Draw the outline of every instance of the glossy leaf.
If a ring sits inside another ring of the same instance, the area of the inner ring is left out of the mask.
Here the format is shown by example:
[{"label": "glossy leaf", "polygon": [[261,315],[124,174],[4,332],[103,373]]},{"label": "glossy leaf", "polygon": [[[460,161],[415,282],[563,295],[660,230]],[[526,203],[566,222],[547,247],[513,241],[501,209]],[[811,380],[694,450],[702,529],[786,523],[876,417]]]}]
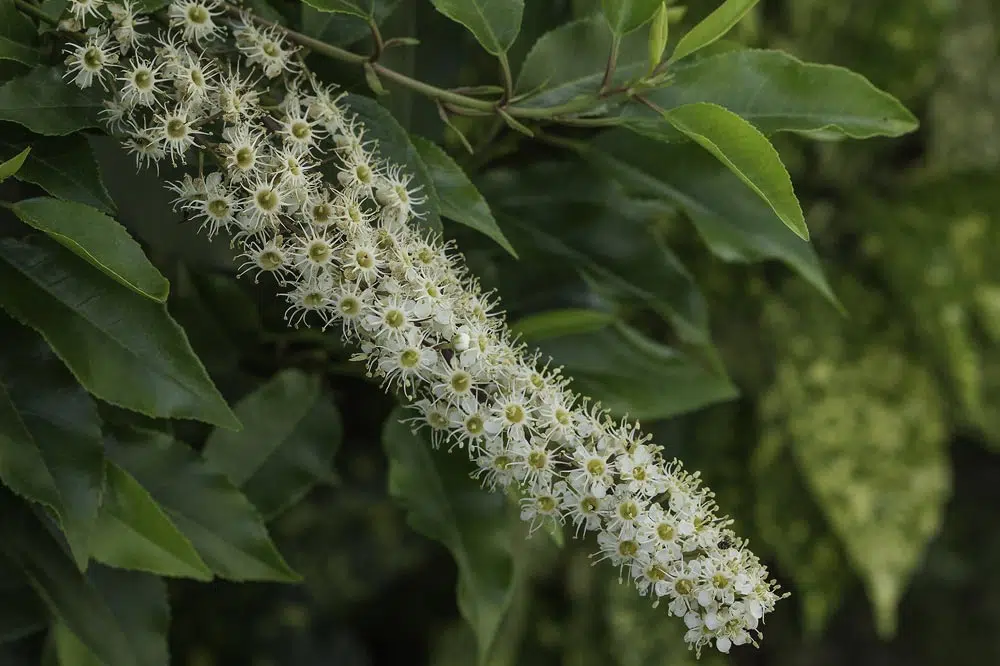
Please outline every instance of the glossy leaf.
[{"label": "glossy leaf", "polygon": [[342,440],[342,428],[338,411],[321,389],[319,379],[292,368],[280,373],[238,403],[234,411],[244,425],[244,429],[237,433],[216,429],[208,439],[204,452],[205,458],[242,490],[265,517],[272,517],[297,501],[316,483],[327,481],[331,478],[330,463]]},{"label": "glossy leaf", "polygon": [[[612,35],[602,17],[595,16],[564,24],[543,35],[533,46],[524,60],[516,84],[517,94],[536,93],[517,103],[520,107],[541,107],[562,104],[583,96],[595,96],[601,87],[612,42]],[[620,46],[617,65],[611,83],[614,86],[643,75],[648,68],[647,39],[638,32],[625,37]]]},{"label": "glossy leaf", "polygon": [[662,0],[602,0],[601,5],[603,13],[612,31],[618,35],[623,35],[635,30],[650,20],[662,4]]},{"label": "glossy leaf", "polygon": [[428,169],[440,202],[441,215],[479,231],[496,242],[513,256],[517,255],[495,220],[487,202],[459,165],[441,148],[432,142],[421,137],[413,137],[413,143]]},{"label": "glossy leaf", "polygon": [[736,176],[711,155],[692,144],[659,145],[655,151],[650,150],[648,141],[625,130],[618,130],[602,135],[593,145],[600,150],[587,153],[595,162],[602,165],[609,176],[617,179],[633,193],[657,198],[680,206],[687,214],[711,250],[723,260],[733,262],[753,262],[769,259],[781,260],[799,273],[832,302],[837,302],[812,246],[789,229],[763,201],[740,182]]},{"label": "glossy leaf", "polygon": [[20,170],[31,150],[30,147],[24,149],[18,154],[8,160],[0,163],[0,183],[15,174]]},{"label": "glossy leaf", "polygon": [[764,135],[752,125],[737,115],[715,104],[693,103],[662,112],[664,118],[675,128],[713,154],[769,205],[787,226],[804,239],[808,239],[808,232],[800,205],[793,189],[790,177],[777,152]]},{"label": "glossy leaf", "polygon": [[0,358],[0,479],[16,493],[51,509],[57,518],[70,546],[77,565],[84,570],[89,558],[88,544],[94,527],[103,487],[103,448],[100,419],[91,399],[37,335],[3,316],[0,323],[5,352]]},{"label": "glossy leaf", "polygon": [[661,419],[692,411],[708,405],[732,399],[738,395],[736,388],[727,379],[677,351],[646,338],[639,332],[617,323],[592,332],[568,335],[541,340],[537,344],[543,353],[551,356],[556,366],[563,366],[565,375],[573,378],[573,389],[598,401],[616,414],[627,414],[636,419]]},{"label": "glossy leaf", "polygon": [[[86,137],[80,133],[63,137],[30,137],[31,152],[21,169],[14,176],[19,180],[37,185],[56,198],[69,200],[89,205],[109,214],[115,213],[115,206],[106,189],[99,168]],[[7,138],[8,128],[4,128],[4,136],[0,138],[0,145],[6,144],[16,151],[27,145],[29,135]]]},{"label": "glossy leaf", "polygon": [[498,55],[506,52],[511,46],[519,33],[524,7],[524,0],[431,0],[437,10],[451,19],[463,25],[474,34],[479,43],[491,54]]},{"label": "glossy leaf", "polygon": [[38,330],[72,371],[78,381],[94,395],[113,404],[156,417],[193,418],[225,427],[240,426],[192,351],[182,331],[162,306],[115,282],[51,240],[40,238],[29,240],[3,239],[0,243],[0,277],[5,287],[0,293],[0,304],[19,320]]},{"label": "glossy leaf", "polygon": [[599,310],[585,309],[563,309],[544,312],[521,318],[510,325],[511,331],[526,341],[532,343],[549,338],[582,333],[588,333],[598,331],[615,322],[617,318],[614,314]]},{"label": "glossy leaf", "polygon": [[106,486],[95,529],[90,544],[91,553],[95,559],[111,566],[162,575],[208,580],[212,577],[211,571],[198,554],[189,540],[183,535],[170,518],[148,493],[130,474],[109,460],[106,464]]},{"label": "glossy leaf", "polygon": [[168,282],[146,257],[142,249],[118,222],[97,210],[83,204],[48,198],[36,198],[19,201],[9,207],[22,221],[52,238],[121,284],[150,299],[161,302],[166,302],[169,289]]},{"label": "glossy leaf", "polygon": [[[863,139],[878,136],[896,137],[912,131],[919,125],[916,118],[896,99],[873,85],[861,75],[841,67],[804,62],[785,52],[760,50],[737,50],[703,58],[688,66],[675,68],[670,85],[646,93],[645,98],[666,110],[697,102],[717,104],[742,117],[766,134],[788,131]],[[641,104],[629,104],[623,108],[622,116],[628,119],[628,126],[654,136],[662,129],[662,120],[656,112]]]},{"label": "glossy leaf", "polygon": [[100,127],[98,114],[102,107],[102,96],[98,85],[82,90],[63,79],[64,67],[38,67],[23,76],[9,81],[0,87],[0,119],[17,123],[38,134],[47,135],[66,135],[83,129]]},{"label": "glossy leaf", "polygon": [[450,455],[443,450],[432,450],[428,442],[398,421],[407,415],[398,409],[387,418],[382,435],[384,449],[389,459],[389,494],[406,509],[408,522],[415,530],[447,547],[458,568],[458,604],[460,612],[471,627],[477,639],[479,663],[484,663],[490,655],[495,639],[514,596],[517,564],[511,554],[511,532],[518,521],[502,494],[485,491],[469,475],[469,464],[464,455]]},{"label": "glossy leaf", "polygon": [[287,565],[272,543],[260,516],[248,500],[226,477],[184,444],[164,434],[150,431],[120,431],[108,439],[108,456],[137,480],[190,542],[207,565],[220,577],[237,581],[261,580],[276,581],[297,581],[298,577]]},{"label": "glossy leaf", "polygon": [[372,99],[350,93],[342,101],[358,118],[366,127],[365,138],[377,140],[379,152],[382,158],[394,164],[404,165],[413,177],[412,186],[421,188],[420,194],[427,197],[427,201],[418,208],[423,215],[419,223],[436,232],[441,232],[441,204],[430,171],[424,163],[406,131],[393,117],[389,111]]},{"label": "glossy leaf", "polygon": [[678,43],[668,62],[673,62],[681,59],[713,43],[722,37],[743,18],[745,14],[757,4],[758,0],[725,0],[720,6],[683,36]]}]

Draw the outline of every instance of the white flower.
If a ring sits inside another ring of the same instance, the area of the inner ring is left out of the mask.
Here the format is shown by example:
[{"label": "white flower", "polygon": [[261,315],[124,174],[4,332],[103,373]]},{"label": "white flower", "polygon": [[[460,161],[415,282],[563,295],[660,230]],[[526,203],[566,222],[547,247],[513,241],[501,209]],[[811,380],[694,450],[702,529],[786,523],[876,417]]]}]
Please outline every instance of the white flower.
[{"label": "white flower", "polygon": [[70,0],[69,6],[69,10],[72,16],[81,24],[85,23],[87,17],[99,17],[101,8],[103,7],[105,0]]},{"label": "white flower", "polygon": [[171,26],[181,28],[183,39],[199,43],[204,40],[214,39],[222,29],[214,20],[219,14],[219,4],[213,0],[174,0],[170,4],[168,13]]},{"label": "white flower", "polygon": [[194,121],[190,109],[186,105],[180,104],[158,113],[154,117],[153,124],[156,138],[166,154],[175,164],[177,160],[184,161],[188,150],[195,145],[196,136],[203,133],[194,127]]},{"label": "white flower", "polygon": [[72,76],[75,84],[81,88],[89,88],[95,80],[103,86],[112,66],[118,62],[118,54],[112,51],[109,44],[110,37],[107,33],[96,31],[90,31],[87,39],[84,43],[68,45],[66,51],[68,55],[64,62],[68,68],[67,76]]},{"label": "white flower", "polygon": [[261,66],[266,77],[277,78],[281,73],[292,69],[291,57],[294,53],[294,49],[286,47],[282,36],[278,30],[274,28],[261,29],[254,25],[249,17],[245,17],[242,25],[235,32],[237,46],[246,57],[249,62]]},{"label": "white flower", "polygon": [[283,240],[280,235],[264,239],[250,239],[244,245],[244,252],[239,256],[245,259],[244,263],[240,266],[238,276],[248,272],[254,272],[256,282],[262,274],[271,274],[279,277],[289,272],[288,255],[282,244]]},{"label": "white flower", "polygon": [[135,5],[129,0],[125,0],[120,3],[112,3],[108,7],[113,19],[112,34],[119,45],[121,54],[126,55],[140,44],[142,36],[136,29],[149,23],[149,19],[145,16],[137,15]]},{"label": "white flower", "polygon": [[157,103],[157,96],[163,92],[159,87],[162,64],[136,57],[122,73],[118,80],[122,82],[120,89],[121,100],[129,107],[139,106],[152,107]]}]

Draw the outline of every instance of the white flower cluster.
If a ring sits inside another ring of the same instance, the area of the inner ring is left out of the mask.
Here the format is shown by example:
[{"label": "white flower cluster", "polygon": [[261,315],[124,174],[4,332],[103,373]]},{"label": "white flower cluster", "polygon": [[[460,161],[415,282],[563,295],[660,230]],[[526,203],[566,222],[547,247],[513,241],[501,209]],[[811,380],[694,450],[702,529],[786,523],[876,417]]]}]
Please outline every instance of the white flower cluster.
[{"label": "white flower cluster", "polygon": [[[711,493],[676,461],[668,462],[633,423],[613,421],[607,413],[571,391],[561,372],[543,367],[512,339],[493,301],[467,273],[459,254],[414,223],[423,200],[403,170],[382,160],[360,124],[326,88],[292,60],[293,51],[278,30],[257,28],[249,14],[229,21],[214,0],[174,0],[168,11],[170,29],[153,36],[135,30],[140,21],[128,4],[107,4],[109,18],[80,44],[70,47],[69,73],[80,87],[98,83],[113,92],[106,111],[108,122],[140,163],[185,162],[197,148],[218,170],[173,184],[177,205],[200,222],[210,237],[225,230],[242,249],[240,273],[269,274],[285,289],[288,323],[340,327],[344,338],[359,346],[370,374],[408,398],[415,413],[410,422],[431,429],[433,444],[464,448],[478,468],[475,474],[491,489],[519,486],[523,518],[535,527],[548,520],[571,524],[577,535],[595,531],[600,552],[645,595],[661,600],[688,625],[686,641],[698,650],[710,643],[723,652],[746,642],[779,597],[766,569],[717,515]],[[71,12],[80,20],[102,16],[102,0],[71,0]],[[209,54],[210,45],[230,39],[240,57],[229,60]],[[336,182],[330,185],[320,172],[327,164],[336,169]]]}]

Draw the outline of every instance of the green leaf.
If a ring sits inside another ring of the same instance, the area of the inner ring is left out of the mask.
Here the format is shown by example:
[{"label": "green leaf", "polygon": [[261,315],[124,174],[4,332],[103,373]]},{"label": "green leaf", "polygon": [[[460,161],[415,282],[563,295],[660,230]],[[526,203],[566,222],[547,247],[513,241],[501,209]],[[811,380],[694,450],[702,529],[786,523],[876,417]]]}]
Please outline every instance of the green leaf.
[{"label": "green leaf", "polygon": [[15,574],[5,557],[0,557],[0,646],[6,643],[14,642],[42,630],[48,626],[50,619],[46,607],[19,571]]},{"label": "green leaf", "polygon": [[706,103],[693,103],[662,112],[663,116],[671,125],[714,155],[766,202],[786,225],[802,238],[808,240],[808,232],[802,211],[792,185],[790,177],[777,152],[765,136],[746,120],[718,105]]},{"label": "green leaf", "polygon": [[408,524],[415,530],[447,547],[458,567],[458,607],[476,635],[480,665],[486,661],[515,594],[517,564],[512,556],[511,539],[521,538],[521,534],[513,534],[517,520],[503,494],[486,492],[469,476],[470,464],[460,455],[450,455],[441,450],[433,451],[427,441],[399,421],[406,416],[400,408],[386,419],[382,439],[389,461],[389,492],[407,511]]},{"label": "green leaf", "polygon": [[272,517],[297,501],[316,483],[329,480],[331,460],[342,440],[342,428],[339,414],[327,395],[321,391],[319,378],[292,368],[280,373],[238,403],[234,411],[244,425],[244,429],[238,433],[216,429],[209,437],[204,452],[205,458],[242,490],[265,517]]},{"label": "green leaf", "polygon": [[766,259],[779,259],[799,273],[833,303],[837,302],[811,245],[790,230],[762,200],[742,184],[734,174],[709,154],[693,144],[659,145],[655,151],[649,149],[648,141],[625,130],[616,130],[602,135],[592,144],[602,152],[590,151],[588,155],[633,193],[665,200],[680,206],[687,214],[713,253],[729,262],[754,262]]},{"label": "green leaf", "polygon": [[0,280],[5,286],[0,292],[0,305],[21,321],[39,331],[86,389],[105,401],[154,417],[197,419],[224,427],[239,428],[238,422],[193,353],[183,331],[160,304],[146,298],[108,278],[75,255],[45,237],[27,240],[3,239],[0,243]]},{"label": "green leaf", "polygon": [[88,544],[95,524],[103,486],[103,446],[98,413],[91,399],[37,335],[0,315],[0,329],[4,343],[4,354],[0,356],[0,480],[19,495],[49,507],[58,519],[78,566],[84,570],[89,558]]},{"label": "green leaf", "polygon": [[83,90],[63,79],[64,67],[37,67],[24,76],[9,81],[0,87],[0,119],[17,123],[38,134],[47,135],[64,135],[88,128],[100,127],[98,113],[103,107],[99,85]]},{"label": "green leaf", "polygon": [[428,139],[414,136],[411,140],[429,170],[440,204],[441,215],[479,231],[493,240],[516,258],[517,254],[497,224],[487,202],[459,165],[441,148]]},{"label": "green leaf", "polygon": [[377,140],[380,157],[391,163],[405,166],[413,176],[412,186],[420,188],[420,194],[427,197],[427,201],[418,208],[423,215],[420,224],[440,234],[441,229],[440,213],[441,205],[431,174],[406,131],[395,119],[388,110],[372,99],[354,94],[349,94],[344,97],[343,101],[365,126],[365,138]]},{"label": "green leaf", "polygon": [[28,147],[23,150],[17,155],[6,161],[0,164],[0,183],[18,172],[24,163],[32,148]]},{"label": "green leaf", "polygon": [[388,2],[377,0],[304,0],[305,3],[322,12],[339,13],[345,13],[365,19],[374,18],[380,5],[391,4]]},{"label": "green leaf", "polygon": [[107,439],[109,457],[138,481],[191,543],[204,561],[218,576],[235,581],[272,581],[293,582],[300,579],[287,565],[272,543],[260,516],[244,495],[220,472],[216,470],[187,446],[164,434],[150,431],[120,431]]},{"label": "green leaf", "polygon": [[618,35],[623,35],[635,30],[650,20],[662,4],[662,0],[601,0],[602,11],[613,32]]},{"label": "green leaf", "polygon": [[431,0],[436,9],[449,18],[463,25],[474,34],[479,43],[490,53],[498,56],[506,52],[514,42],[519,32],[524,8],[524,0]]},{"label": "green leaf", "polygon": [[37,40],[37,34],[31,22],[15,6],[13,0],[0,0],[0,60],[12,60],[31,67],[37,65],[40,59],[40,54],[35,47]]},{"label": "green leaf", "polygon": [[668,62],[675,62],[711,44],[722,37],[743,18],[746,13],[757,4],[758,0],[725,0],[722,5],[684,35],[679,42]]},{"label": "green leaf", "polygon": [[[534,44],[524,60],[516,84],[516,94],[524,95],[534,91],[541,91],[519,102],[520,107],[541,107],[559,105],[584,96],[596,96],[601,87],[613,38],[605,21],[596,15],[564,24],[545,34]],[[611,82],[613,88],[645,74],[648,68],[647,40],[637,33],[625,37],[620,45],[617,66]]]},{"label": "green leaf", "polygon": [[22,221],[52,238],[121,284],[152,300],[166,302],[170,285],[163,276],[149,261],[141,248],[118,222],[87,205],[50,198],[35,198],[20,201],[8,206]]},{"label": "green leaf", "polygon": [[27,145],[30,136],[31,152],[23,166],[14,176],[19,180],[37,185],[56,198],[74,201],[92,206],[110,214],[114,214],[115,206],[103,183],[100,169],[85,136],[78,134],[62,137],[32,137],[22,130],[24,137],[8,138],[7,133],[19,128],[3,127],[4,136],[0,140],[0,144],[6,144],[17,151]]},{"label": "green leaf", "polygon": [[127,472],[112,462],[106,461],[106,488],[97,523],[89,545],[94,558],[110,566],[147,572],[164,576],[174,576],[205,580],[213,578],[211,572],[192,545],[144,488]]},{"label": "green leaf", "polygon": [[527,316],[518,320],[510,325],[511,331],[526,341],[535,342],[549,338],[597,331],[616,321],[617,317],[614,314],[599,310],[587,309],[563,309],[549,311]]},{"label": "green leaf", "polygon": [[13,60],[29,67],[33,67],[39,64],[41,54],[39,51],[0,34],[0,60]]},{"label": "green leaf", "polygon": [[79,571],[42,524],[26,510],[8,506],[5,502],[5,519],[0,525],[0,552],[4,553],[23,571],[31,585],[56,617],[105,664],[120,666],[146,666],[130,639],[130,624],[135,618],[120,617],[101,589]]},{"label": "green leaf", "polygon": [[[766,134],[783,131],[840,136],[862,139],[878,136],[896,137],[915,130],[919,122],[897,99],[877,88],[861,75],[840,67],[804,62],[782,51],[740,50],[703,58],[688,66],[674,68],[670,86],[648,91],[644,96],[659,107],[667,110],[695,102],[707,102],[719,105],[749,121]],[[622,116],[628,118],[628,126],[644,133],[654,135],[661,130],[662,122],[658,114],[640,103],[624,106]]]},{"label": "green leaf", "polygon": [[565,375],[573,378],[573,389],[596,400],[616,414],[628,414],[635,419],[654,419],[667,418],[737,397],[738,392],[726,377],[719,375],[677,351],[646,338],[638,332],[621,324],[607,325],[593,332],[579,333],[542,340],[538,344],[542,352],[552,357],[556,365],[563,366]]},{"label": "green leaf", "polygon": [[[370,29],[366,22],[367,13],[358,16],[356,12],[342,13],[338,10],[333,11],[317,8],[325,0],[313,0],[314,7],[304,2],[301,7],[301,31],[307,35],[335,45],[346,45],[354,43],[370,34]],[[393,13],[400,4],[400,0],[355,0],[350,3],[363,8],[371,5],[374,21],[380,25]]]},{"label": "green leaf", "polygon": [[[163,581],[153,576],[131,572],[119,571],[102,567],[96,567],[87,577],[102,596],[121,627],[135,656],[133,663],[139,666],[168,666],[170,662],[168,644],[170,613],[166,587]],[[53,634],[58,659],[61,666],[104,666],[105,662],[101,659],[65,624],[61,622],[54,625]]]}]

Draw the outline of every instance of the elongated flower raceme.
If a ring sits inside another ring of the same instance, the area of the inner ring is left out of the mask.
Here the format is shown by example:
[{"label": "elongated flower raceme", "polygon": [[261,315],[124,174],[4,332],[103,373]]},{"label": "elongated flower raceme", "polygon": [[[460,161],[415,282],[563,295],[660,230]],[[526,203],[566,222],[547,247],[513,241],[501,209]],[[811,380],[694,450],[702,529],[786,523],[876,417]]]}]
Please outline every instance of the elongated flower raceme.
[{"label": "elongated flower raceme", "polygon": [[[185,163],[199,151],[215,168],[172,184],[177,206],[199,222],[209,237],[225,232],[242,251],[239,275],[269,276],[283,287],[288,324],[335,327],[361,350],[356,356],[385,387],[405,395],[413,412],[411,424],[429,429],[433,443],[464,449],[476,466],[475,475],[491,490],[520,486],[522,518],[536,527],[547,519],[567,524],[579,535],[595,531],[601,558],[688,624],[687,642],[697,650],[709,644],[722,651],[747,642],[780,596],[766,569],[717,515],[712,493],[675,461],[668,462],[634,423],[612,420],[609,414],[568,388],[569,380],[513,341],[493,299],[483,293],[454,250],[420,227],[422,196],[403,167],[381,159],[364,126],[345,108],[334,89],[318,84],[279,29],[258,26],[249,14],[232,20],[214,0],[175,0],[162,18],[167,27],[154,35],[139,29],[147,21],[126,4],[103,4],[103,0],[72,0],[73,20],[93,22],[84,41],[68,48],[68,77],[78,86],[101,86],[110,93],[104,116],[140,164]],[[334,183],[325,180],[320,168],[335,169]]]}]

